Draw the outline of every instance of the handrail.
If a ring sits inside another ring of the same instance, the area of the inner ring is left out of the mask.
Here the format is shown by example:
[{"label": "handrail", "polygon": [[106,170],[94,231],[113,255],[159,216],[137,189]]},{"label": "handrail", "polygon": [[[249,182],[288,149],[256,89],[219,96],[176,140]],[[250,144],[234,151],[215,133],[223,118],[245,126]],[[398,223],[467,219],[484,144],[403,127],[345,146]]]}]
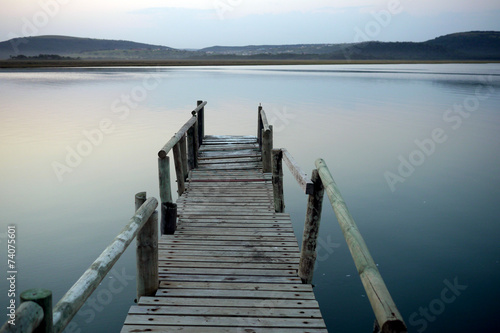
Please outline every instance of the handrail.
[{"label": "handrail", "polygon": [[101,254],[55,306],[53,312],[54,333],[62,332],[77,312],[100,283],[129,245],[136,236],[139,230],[154,213],[158,203],[155,198],[149,198],[136,212],[129,222],[116,237],[113,241]]},{"label": "handrail", "polygon": [[314,184],[304,171],[303,171],[287,149],[282,148],[283,158],[290,171],[300,186],[303,190],[305,194],[314,194]]},{"label": "handrail", "polygon": [[[20,294],[21,303],[16,312],[16,325],[12,325],[7,322],[1,327],[0,332],[29,332],[58,333],[62,332],[111,269],[137,235],[137,253],[138,281],[137,290],[138,298],[145,295],[153,296],[158,288],[157,255],[155,260],[151,260],[156,257],[150,251],[158,251],[157,240],[151,240],[151,235],[155,235],[155,231],[158,222],[156,208],[159,202],[154,198],[145,199],[146,193],[142,192],[136,195],[136,211],[129,222],[101,254],[66,293],[52,309],[52,294],[50,290],[42,289],[30,289]],[[149,252],[149,261],[144,261],[140,256],[142,252]],[[148,247],[149,251],[143,251],[143,247]],[[138,207],[138,202],[143,203]],[[141,274],[148,274],[142,277]]]},{"label": "handrail", "polygon": [[[405,323],[392,298],[349,211],[324,161],[320,158],[316,162],[316,169],[312,170],[311,179],[303,171],[286,148],[272,150],[272,177],[275,211],[279,213],[284,212],[283,180],[282,161],[284,160],[290,171],[301,188],[308,197],[307,209],[304,227],[298,274],[304,283],[312,283],[315,262],[317,254],[316,250],[317,240],[321,218],[323,195],[326,190],[333,208],[346,240],[375,315],[376,321],[382,332],[402,333],[407,331]],[[265,116],[264,110],[259,106],[259,117]],[[267,120],[259,118],[259,126]]]},{"label": "handrail", "polygon": [[315,162],[321,181],[323,184],[335,213],[347,243],[357,269],[377,320],[379,326],[382,332],[407,332],[405,323],[394,302],[382,278],[358,228],[352,217],[338,188],[324,160],[319,159]]},{"label": "handrail", "polygon": [[[196,115],[200,115],[203,114],[199,111],[202,111],[207,103],[207,101],[198,101],[198,106],[192,111],[193,117],[188,120],[180,129],[164,146],[158,153],[158,156],[162,159],[164,159],[172,148],[176,145],[187,132],[195,123],[197,119]],[[203,128],[203,126],[200,127]]]},{"label": "handrail", "polygon": [[194,124],[197,120],[196,117],[191,117],[180,129],[163,147],[158,153],[159,158],[164,159],[170,151],[181,139]]},{"label": "handrail", "polygon": [[204,135],[204,108],[207,102],[198,100],[196,108],[191,112],[192,116],[168,142],[163,147],[158,153],[159,188],[161,207],[161,234],[172,234],[176,231],[177,215],[177,205],[173,202],[172,197],[170,170],[170,160],[167,155],[172,149],[175,167],[178,195],[182,195],[185,190],[185,182],[188,177],[188,172],[198,166],[198,150],[203,141]]},{"label": "handrail", "polygon": [[269,125],[265,111],[262,109],[261,108],[260,115],[262,119],[262,124],[264,131],[268,131],[270,125]]}]

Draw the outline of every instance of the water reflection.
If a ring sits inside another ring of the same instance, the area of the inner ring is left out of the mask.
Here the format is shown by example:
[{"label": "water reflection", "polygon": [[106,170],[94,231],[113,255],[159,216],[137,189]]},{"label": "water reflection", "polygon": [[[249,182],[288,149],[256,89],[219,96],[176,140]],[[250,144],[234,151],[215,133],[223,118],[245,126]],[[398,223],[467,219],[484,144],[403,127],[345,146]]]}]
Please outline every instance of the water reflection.
[{"label": "water reflection", "polygon": [[[500,295],[496,282],[500,276],[500,254],[497,244],[500,190],[500,155],[498,151],[500,117],[498,110],[500,66],[493,64],[479,65],[402,65],[246,67],[69,69],[0,71],[1,90],[0,129],[2,228],[8,223],[18,223],[20,242],[20,290],[39,285],[54,290],[54,300],[59,299],[126,223],[133,212],[133,194],[144,190],[158,198],[156,152],[188,118],[198,99],[209,100],[206,110],[206,134],[254,134],[257,104],[262,103],[277,129],[274,140],[275,147],[286,147],[308,173],[317,157],[325,158],[404,318],[439,295],[443,280],[457,277],[470,287],[426,332],[465,331],[467,323],[458,323],[455,318],[466,313],[485,320],[484,329],[494,327],[496,300]],[[319,262],[315,275],[316,292],[331,331],[361,331],[371,328],[373,316],[343,237],[331,210],[325,201],[321,237],[341,246],[330,249],[320,249],[328,258]],[[419,147],[414,142],[429,139],[436,128],[442,128],[449,138],[442,143],[392,192],[384,177],[386,170],[398,174],[399,155],[406,159]],[[76,319],[83,332],[118,331],[133,297],[135,288],[131,285],[130,290],[116,296],[119,306],[106,309],[89,324],[82,318]],[[65,165],[69,149],[77,150],[80,142],[88,139],[85,133],[99,129],[102,119],[110,119],[115,130],[103,136],[60,183],[52,167],[54,160]],[[483,78],[490,78],[491,94],[455,129],[442,118],[449,109],[476,94],[476,89]],[[297,237],[301,237],[306,201],[291,176],[285,174],[286,210],[291,213]],[[158,78],[159,86],[147,90],[147,96],[128,100],[152,74]],[[118,263],[129,271],[134,271],[133,252]],[[128,107],[128,117],[123,117],[123,107]]]}]

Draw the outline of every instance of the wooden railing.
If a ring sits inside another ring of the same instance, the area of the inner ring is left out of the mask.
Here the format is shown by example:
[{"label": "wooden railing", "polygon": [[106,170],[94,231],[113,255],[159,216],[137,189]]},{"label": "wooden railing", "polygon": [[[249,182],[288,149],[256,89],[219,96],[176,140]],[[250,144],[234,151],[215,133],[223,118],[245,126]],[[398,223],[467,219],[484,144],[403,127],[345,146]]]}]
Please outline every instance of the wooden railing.
[{"label": "wooden railing", "polygon": [[137,235],[137,300],[142,296],[154,296],[158,287],[158,218],[156,210],[158,203],[155,198],[146,199],[146,192],[140,192],[135,197],[135,205],[136,211],[129,222],[109,245],[52,309],[52,291],[45,289],[32,289],[22,292],[20,296],[21,304],[16,311],[16,321],[14,326],[6,322],[0,330],[1,333],[22,332],[58,333],[62,332],[111,269]]},{"label": "wooden railing", "polygon": [[[321,217],[323,196],[325,189],[343,233],[376,318],[375,324],[381,332],[402,333],[407,331],[404,321],[395,304],[365,243],[363,238],[356,225],[325,162],[321,158],[316,161],[316,168],[311,172],[311,179],[305,174],[291,155],[286,149],[272,149],[271,165],[275,212],[284,212],[283,181],[282,161],[283,160],[301,188],[308,197],[298,274],[304,283],[311,283],[316,259],[316,247]],[[258,109],[258,141],[262,151],[263,170],[267,170],[267,159],[268,153],[272,148],[272,125],[267,124],[267,118],[261,105]],[[269,145],[269,140],[267,132],[271,134],[270,147],[266,146],[265,142]]]},{"label": "wooden railing", "polygon": [[171,189],[170,164],[170,159],[168,154],[172,149],[173,153],[179,197],[185,192],[185,181],[187,180],[189,171],[198,167],[198,150],[203,141],[204,135],[204,107],[208,102],[199,100],[195,109],[191,112],[192,116],[168,142],[163,147],[158,153],[159,186],[161,205],[161,234],[172,234],[176,231],[177,213],[177,205],[173,203]]}]

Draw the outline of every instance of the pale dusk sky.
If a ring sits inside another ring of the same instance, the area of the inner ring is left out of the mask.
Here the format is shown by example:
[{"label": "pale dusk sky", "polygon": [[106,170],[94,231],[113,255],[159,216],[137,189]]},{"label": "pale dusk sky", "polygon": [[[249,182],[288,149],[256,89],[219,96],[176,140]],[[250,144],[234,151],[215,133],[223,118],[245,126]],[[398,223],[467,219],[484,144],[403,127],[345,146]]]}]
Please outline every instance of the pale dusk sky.
[{"label": "pale dusk sky", "polygon": [[0,16],[0,42],[16,37],[46,35],[62,35],[106,39],[119,39],[182,48],[201,48],[216,45],[236,46],[258,44],[347,43],[369,40],[392,41],[424,41],[445,34],[475,30],[500,30],[500,0],[341,0],[197,0],[98,0],[3,0]]}]

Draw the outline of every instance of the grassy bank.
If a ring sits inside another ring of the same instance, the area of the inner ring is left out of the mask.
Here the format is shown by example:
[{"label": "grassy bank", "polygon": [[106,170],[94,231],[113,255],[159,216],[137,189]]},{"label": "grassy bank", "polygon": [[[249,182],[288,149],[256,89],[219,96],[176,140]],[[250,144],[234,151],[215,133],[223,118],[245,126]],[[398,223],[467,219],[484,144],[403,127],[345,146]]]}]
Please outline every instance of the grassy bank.
[{"label": "grassy bank", "polygon": [[0,60],[0,68],[43,68],[66,67],[144,67],[148,66],[152,67],[161,66],[233,66],[280,65],[313,65],[336,64],[411,64],[422,63],[426,64],[435,63],[483,63],[500,62],[500,61],[445,61],[419,61],[397,60],[295,60],[248,60],[244,59],[226,60],[189,60],[184,59],[180,60]]}]

